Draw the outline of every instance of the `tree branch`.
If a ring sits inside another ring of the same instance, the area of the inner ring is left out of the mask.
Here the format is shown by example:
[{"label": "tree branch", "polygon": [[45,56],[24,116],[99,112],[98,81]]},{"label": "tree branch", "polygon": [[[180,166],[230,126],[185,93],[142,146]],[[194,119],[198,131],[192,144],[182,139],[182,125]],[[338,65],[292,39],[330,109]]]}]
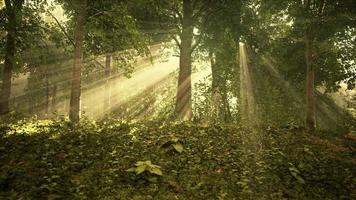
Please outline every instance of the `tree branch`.
[{"label": "tree branch", "polygon": [[73,40],[66,31],[64,27],[62,26],[58,20],[52,13],[48,11],[48,13],[55,21],[61,30],[65,35],[70,42],[74,47],[76,46],[75,42]]},{"label": "tree branch", "polygon": [[178,12],[180,11],[176,8],[174,6],[171,10],[173,11],[173,17],[176,18],[178,18],[175,16],[179,16],[178,17],[180,23],[183,23],[183,16],[181,12]]},{"label": "tree branch", "polygon": [[181,48],[181,44],[178,39],[175,35],[172,35],[173,40],[174,40],[179,48],[180,50]]},{"label": "tree branch", "polygon": [[202,38],[204,37],[200,36],[199,36],[195,43],[192,47],[191,49],[191,53],[195,52],[194,51],[199,45],[202,41]]}]

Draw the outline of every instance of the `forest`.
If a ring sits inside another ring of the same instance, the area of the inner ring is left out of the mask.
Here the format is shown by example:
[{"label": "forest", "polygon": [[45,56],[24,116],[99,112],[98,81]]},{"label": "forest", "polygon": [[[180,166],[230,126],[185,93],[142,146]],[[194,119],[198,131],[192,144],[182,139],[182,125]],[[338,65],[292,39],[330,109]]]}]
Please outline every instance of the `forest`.
[{"label": "forest", "polygon": [[0,0],[0,199],[47,199],[198,200],[286,200],[290,199],[301,200],[356,200],[356,0],[72,0]]}]

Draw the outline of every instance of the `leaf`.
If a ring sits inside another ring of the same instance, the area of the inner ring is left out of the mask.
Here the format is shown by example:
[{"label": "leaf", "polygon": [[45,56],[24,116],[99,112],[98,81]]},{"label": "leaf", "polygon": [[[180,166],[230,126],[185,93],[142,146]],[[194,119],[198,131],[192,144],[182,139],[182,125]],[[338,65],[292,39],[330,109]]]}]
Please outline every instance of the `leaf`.
[{"label": "leaf", "polygon": [[141,161],[139,161],[134,165],[136,166],[140,166],[145,165],[145,162]]},{"label": "leaf", "polygon": [[144,162],[146,163],[145,164],[148,166],[152,166],[152,162],[149,160]]},{"label": "leaf", "polygon": [[127,172],[135,172],[136,170],[136,168],[130,168],[125,171]]},{"label": "leaf", "polygon": [[135,169],[136,175],[138,175],[144,172],[145,170],[146,172],[146,167],[148,166],[145,165],[141,165],[139,166]]},{"label": "leaf", "polygon": [[305,180],[300,176],[296,176],[298,177],[295,177],[300,184],[305,184]]},{"label": "leaf", "polygon": [[289,168],[291,175],[301,184],[305,184],[305,180],[299,175],[300,173],[301,172],[297,169],[293,167],[292,167],[290,168]]},{"label": "leaf", "polygon": [[180,143],[176,143],[178,144],[173,144],[174,149],[179,153],[182,153],[183,151],[183,145]]},{"label": "leaf", "polygon": [[162,171],[158,168],[154,167],[156,168],[152,168],[148,171],[150,171],[150,173],[155,174],[159,176],[162,176],[163,175]]},{"label": "leaf", "polygon": [[179,139],[175,137],[174,136],[171,140],[171,142],[176,143],[180,140]]},{"label": "leaf", "polygon": [[296,168],[294,167],[289,167],[289,169],[291,173],[294,172],[298,174],[301,172]]}]

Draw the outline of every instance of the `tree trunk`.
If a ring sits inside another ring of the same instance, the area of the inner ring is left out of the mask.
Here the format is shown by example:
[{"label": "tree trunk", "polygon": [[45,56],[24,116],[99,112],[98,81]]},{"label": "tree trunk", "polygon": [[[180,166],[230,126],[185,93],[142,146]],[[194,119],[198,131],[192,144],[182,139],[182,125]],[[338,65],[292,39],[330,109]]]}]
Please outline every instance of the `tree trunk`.
[{"label": "tree trunk", "polygon": [[192,119],[192,98],[191,100],[192,92],[191,78],[192,64],[192,51],[193,31],[194,27],[193,26],[193,13],[192,4],[191,0],[183,0],[183,15],[182,32],[180,37],[181,41],[180,50],[180,61],[179,68],[178,87],[176,101],[176,105],[175,112],[177,119],[181,120],[184,119]]},{"label": "tree trunk", "polygon": [[48,115],[50,111],[50,89],[49,74],[49,70],[48,65],[46,65],[45,74],[45,79],[46,95],[46,103],[45,108],[46,106],[45,110],[47,116]]},{"label": "tree trunk", "polygon": [[111,93],[111,84],[110,86],[111,78],[111,55],[109,54],[107,54],[106,57],[105,73],[105,77],[106,81],[105,84],[105,92],[104,107],[104,111],[108,111],[109,114],[111,111],[110,103]]},{"label": "tree trunk", "polygon": [[11,33],[7,34],[7,38],[5,50],[5,62],[3,71],[2,76],[2,84],[0,100],[0,114],[5,114],[9,112],[9,101],[11,93],[11,84],[13,65],[13,61],[15,50],[15,40]]},{"label": "tree trunk", "polygon": [[52,95],[51,104],[51,112],[54,113],[56,112],[57,100],[57,85],[54,85],[52,88],[52,93],[51,97]]},{"label": "tree trunk", "polygon": [[214,58],[214,54],[212,53],[210,53],[210,58],[212,74],[212,86],[211,84],[212,90],[212,114],[213,120],[215,120],[219,119],[220,114],[219,110],[220,112],[220,95],[218,85],[218,75],[216,61]]},{"label": "tree trunk", "polygon": [[69,117],[71,121],[75,123],[79,122],[80,114],[80,107],[81,85],[81,70],[83,62],[83,48],[85,29],[85,25],[86,11],[87,1],[83,0],[78,8],[77,7],[76,23],[74,35],[75,48],[74,53],[74,63],[72,73],[72,84],[71,89],[70,106],[70,110]]},{"label": "tree trunk", "polygon": [[314,85],[314,81],[315,77],[314,70],[312,63],[312,53],[313,55],[312,48],[312,40],[311,31],[308,27],[305,33],[305,52],[306,72],[306,125],[308,130],[310,131],[314,131],[316,127],[316,121],[315,117],[316,113],[315,106]]},{"label": "tree trunk", "polygon": [[7,34],[6,38],[5,51],[5,61],[2,76],[2,81],[0,99],[0,113],[1,115],[5,114],[9,112],[9,103],[11,92],[11,85],[12,73],[14,65],[16,42],[15,43],[17,33],[16,28],[18,25],[18,21],[21,17],[20,15],[22,8],[23,0],[14,1],[12,6],[10,0],[5,0],[6,10],[6,16],[8,20],[8,24],[6,27]]}]

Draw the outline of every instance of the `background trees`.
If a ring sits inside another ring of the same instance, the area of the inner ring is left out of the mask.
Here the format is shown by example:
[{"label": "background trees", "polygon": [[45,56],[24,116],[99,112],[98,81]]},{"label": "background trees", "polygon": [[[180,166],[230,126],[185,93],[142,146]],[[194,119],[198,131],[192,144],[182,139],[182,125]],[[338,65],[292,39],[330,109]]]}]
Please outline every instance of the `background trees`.
[{"label": "background trees", "polygon": [[8,0],[2,1],[1,12],[1,33],[2,39],[1,41],[2,45],[1,52],[4,57],[4,66],[2,72],[2,82],[0,100],[0,113],[3,114],[10,112],[9,103],[11,92],[11,81],[14,70],[23,64],[21,56],[22,52],[27,48],[28,48],[36,42],[33,38],[36,36],[40,35],[42,30],[41,25],[42,22],[38,15],[43,9],[44,2],[40,0],[32,1],[34,2],[26,2],[23,0],[17,1]]},{"label": "background trees", "polygon": [[[52,14],[48,14],[52,8],[46,1],[36,1],[32,3],[25,1],[10,2],[10,9],[2,7],[1,34],[2,41],[1,54],[4,59],[4,68],[2,87],[2,107],[4,112],[8,112],[11,84],[11,75],[18,73],[9,73],[9,69],[15,68],[28,78],[26,98],[21,96],[14,97],[11,106],[23,105],[22,99],[28,99],[28,112],[47,112],[69,110],[70,119],[74,122],[79,121],[81,92],[90,83],[97,88],[104,83],[105,97],[101,96],[84,106],[95,107],[100,101],[100,107],[108,114],[111,110],[110,101],[119,97],[110,95],[112,85],[110,81],[120,76],[121,69],[126,75],[137,71],[141,64],[158,56],[149,54],[153,51],[150,45],[174,42],[179,53],[179,66],[175,91],[175,101],[174,110],[163,112],[174,114],[176,119],[192,119],[194,106],[196,116],[193,120],[210,119],[208,121],[239,122],[248,111],[255,110],[252,118],[260,118],[267,123],[285,123],[290,121],[307,124],[310,130],[315,129],[316,118],[320,118],[321,126],[339,123],[330,114],[338,111],[337,118],[343,118],[343,110],[334,104],[330,103],[328,93],[335,92],[345,83],[351,90],[355,85],[354,47],[355,18],[353,1],[333,1],[313,0],[297,2],[293,1],[245,1],[237,0],[221,1],[179,0],[171,1],[161,0],[144,1],[140,0],[130,1],[123,0],[111,1],[74,1],[56,0],[53,6],[64,10],[66,21],[60,21]],[[198,65],[206,65],[211,72],[211,77],[196,87],[192,85],[192,77],[199,72]],[[192,90],[200,90],[206,97],[192,101]],[[17,12],[16,22],[11,23],[11,10],[20,8],[22,12]],[[53,24],[44,20],[46,12]],[[244,68],[239,67],[241,63],[246,63]],[[95,108],[86,108],[96,113]],[[140,59],[150,55],[151,59]],[[12,35],[17,35],[13,43]],[[13,53],[14,59],[8,59]],[[153,102],[147,96],[147,102]]]}]

